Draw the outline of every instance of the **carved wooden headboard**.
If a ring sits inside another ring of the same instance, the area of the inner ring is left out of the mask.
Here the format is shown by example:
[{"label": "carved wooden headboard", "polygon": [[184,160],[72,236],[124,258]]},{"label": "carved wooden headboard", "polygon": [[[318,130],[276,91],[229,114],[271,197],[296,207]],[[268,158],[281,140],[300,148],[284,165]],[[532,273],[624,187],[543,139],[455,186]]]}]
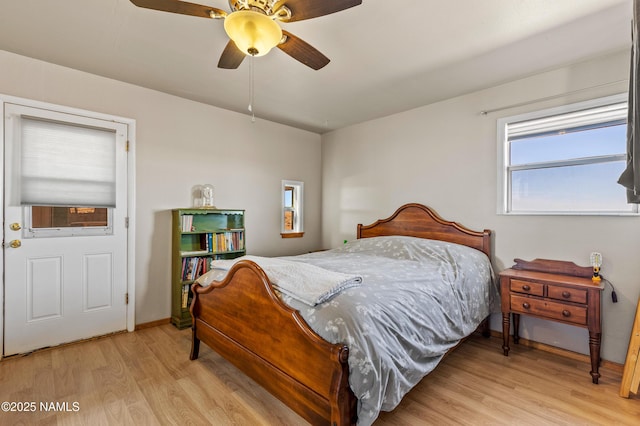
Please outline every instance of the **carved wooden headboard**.
[{"label": "carved wooden headboard", "polygon": [[397,209],[395,213],[386,219],[381,219],[370,225],[357,224],[357,238],[364,238],[395,235],[410,236],[451,242],[468,246],[484,252],[487,256],[491,258],[491,231],[486,229],[482,231],[474,231],[454,222],[444,220],[430,208],[421,204],[412,203],[404,205]]}]

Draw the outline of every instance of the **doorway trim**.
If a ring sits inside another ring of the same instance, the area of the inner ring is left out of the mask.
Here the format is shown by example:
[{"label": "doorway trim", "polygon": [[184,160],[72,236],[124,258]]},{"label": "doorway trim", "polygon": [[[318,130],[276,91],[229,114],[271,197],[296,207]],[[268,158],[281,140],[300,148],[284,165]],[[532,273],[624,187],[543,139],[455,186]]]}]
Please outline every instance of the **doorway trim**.
[{"label": "doorway trim", "polygon": [[[127,331],[132,332],[135,328],[135,210],[135,147],[136,123],[135,119],[106,114],[44,102],[0,94],[0,108],[3,114],[3,118],[0,122],[0,132],[2,136],[2,149],[0,149],[0,184],[3,198],[5,183],[4,168],[5,134],[4,123],[5,107],[7,103],[57,111],[63,113],[121,123],[127,125],[127,144],[128,148],[127,163],[127,210],[126,214],[128,223],[127,230],[127,245],[126,268],[128,301],[126,310],[127,314],[126,322],[127,326]],[[0,315],[0,360],[4,353],[4,336],[5,332],[4,303],[5,286],[4,275],[4,251],[6,247],[3,228],[2,243],[2,259],[0,263],[1,288],[0,295],[0,307],[2,307],[2,315]],[[2,218],[4,221],[4,211],[2,207]]]}]

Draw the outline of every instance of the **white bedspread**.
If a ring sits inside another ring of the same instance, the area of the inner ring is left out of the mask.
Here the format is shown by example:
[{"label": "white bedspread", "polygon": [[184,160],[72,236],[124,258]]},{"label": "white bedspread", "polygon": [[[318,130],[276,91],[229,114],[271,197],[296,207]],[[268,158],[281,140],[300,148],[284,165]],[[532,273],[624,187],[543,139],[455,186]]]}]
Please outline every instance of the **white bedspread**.
[{"label": "white bedspread", "polygon": [[[362,283],[362,275],[348,274],[329,270],[309,264],[287,260],[248,255],[228,260],[213,260],[212,265],[212,270],[221,270],[228,271],[237,262],[241,260],[249,260],[259,265],[265,272],[273,285],[281,292],[310,306],[314,306],[327,301],[345,289],[356,287]],[[198,280],[201,285],[208,285],[211,280],[207,281],[209,277],[203,277]],[[210,273],[211,278],[215,277],[215,273]]]}]

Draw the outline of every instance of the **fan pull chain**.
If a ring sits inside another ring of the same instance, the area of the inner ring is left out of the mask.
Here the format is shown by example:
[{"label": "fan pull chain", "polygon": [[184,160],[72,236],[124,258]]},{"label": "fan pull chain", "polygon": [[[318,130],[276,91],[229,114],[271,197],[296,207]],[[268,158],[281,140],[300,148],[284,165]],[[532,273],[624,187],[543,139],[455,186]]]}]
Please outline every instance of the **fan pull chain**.
[{"label": "fan pull chain", "polygon": [[254,57],[255,56],[251,55],[250,66],[250,100],[248,108],[252,115],[252,120],[251,118],[252,123],[255,123],[254,100]]}]

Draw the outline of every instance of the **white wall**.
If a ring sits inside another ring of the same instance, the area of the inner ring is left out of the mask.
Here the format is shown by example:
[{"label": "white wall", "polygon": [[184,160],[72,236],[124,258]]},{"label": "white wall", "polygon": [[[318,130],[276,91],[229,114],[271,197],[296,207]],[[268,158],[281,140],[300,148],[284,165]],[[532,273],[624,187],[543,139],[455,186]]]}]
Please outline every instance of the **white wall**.
[{"label": "white wall", "polygon": [[[328,248],[355,237],[356,225],[387,217],[405,202],[419,202],[433,207],[446,219],[455,221],[476,229],[490,228],[494,233],[494,264],[497,271],[510,267],[515,257],[530,260],[537,258],[568,260],[581,265],[588,265],[591,251],[600,251],[603,255],[603,273],[616,287],[619,303],[612,304],[609,289],[605,290],[603,306],[603,358],[620,363],[624,361],[640,286],[640,217],[554,216],[506,216],[497,214],[497,152],[496,119],[502,117],[607,95],[625,92],[628,75],[628,53],[620,52],[570,67],[547,72],[503,85],[328,133],[322,136],[323,200],[323,247]],[[584,329],[523,317],[521,323],[521,337],[588,354],[588,332]],[[483,116],[480,111],[509,106],[571,92],[568,96],[503,110]],[[501,330],[501,316],[493,315],[492,328]]]},{"label": "white wall", "polygon": [[[295,254],[319,248],[320,237],[320,204],[321,200],[320,135],[258,119],[253,124],[248,116],[186,100],[158,92],[6,52],[0,50],[0,93],[30,99],[135,119],[137,131],[136,146],[136,324],[167,318],[170,314],[170,209],[191,206],[190,190],[194,184],[211,183],[215,188],[216,207],[246,210],[246,240],[248,253],[259,255],[278,255]],[[305,182],[305,233],[302,239],[284,239],[280,238],[281,182],[284,178]]]}]

